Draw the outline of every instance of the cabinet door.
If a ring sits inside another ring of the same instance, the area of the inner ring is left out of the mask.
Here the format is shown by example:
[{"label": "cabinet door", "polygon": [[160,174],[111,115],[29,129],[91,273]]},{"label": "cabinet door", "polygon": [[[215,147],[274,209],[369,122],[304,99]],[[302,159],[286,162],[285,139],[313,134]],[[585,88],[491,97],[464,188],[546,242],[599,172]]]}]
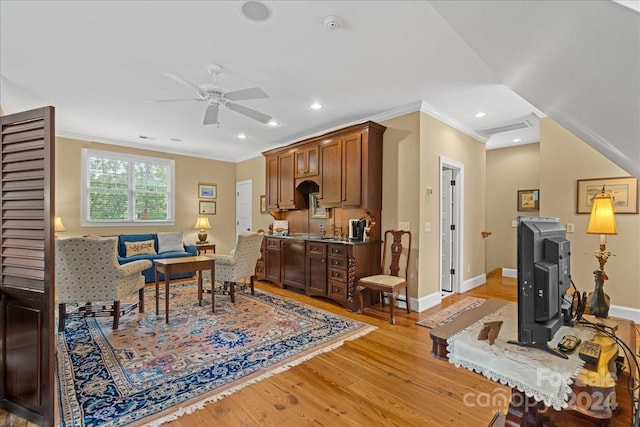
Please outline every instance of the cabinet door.
[{"label": "cabinet door", "polygon": [[283,243],[282,254],[283,276],[283,284],[289,286],[301,289],[305,289],[305,242],[296,240],[284,240]]},{"label": "cabinet door", "polygon": [[306,263],[306,295],[327,296],[327,243],[307,242]]},{"label": "cabinet door", "polygon": [[342,206],[360,206],[361,202],[362,159],[362,132],[357,132],[345,136],[343,140],[342,163]]},{"label": "cabinet door", "polygon": [[281,272],[281,258],[280,239],[265,239],[266,244],[265,259],[265,264],[264,262],[266,280],[270,281],[282,287]]},{"label": "cabinet door", "polygon": [[341,205],[342,197],[341,191],[342,187],[342,142],[340,138],[335,138],[323,143],[320,147],[321,175],[320,179],[321,181],[319,202],[321,207],[336,207]]},{"label": "cabinet door", "polygon": [[294,190],[295,192],[294,173],[294,152],[278,155],[278,207],[281,209],[295,209],[295,198]]},{"label": "cabinet door", "polygon": [[277,156],[270,156],[266,158],[266,187],[267,205],[269,211],[278,210],[278,160]]},{"label": "cabinet door", "polygon": [[314,143],[312,146],[302,147],[295,150],[295,177],[298,178],[318,175],[319,171],[318,164],[318,146]]}]

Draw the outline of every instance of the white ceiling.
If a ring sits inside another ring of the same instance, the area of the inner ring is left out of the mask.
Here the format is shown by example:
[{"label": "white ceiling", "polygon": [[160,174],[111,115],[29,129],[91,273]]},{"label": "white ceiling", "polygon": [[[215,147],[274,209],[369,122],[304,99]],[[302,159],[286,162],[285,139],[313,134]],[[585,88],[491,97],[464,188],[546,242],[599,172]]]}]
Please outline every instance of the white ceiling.
[{"label": "white ceiling", "polygon": [[[264,150],[369,118],[380,119],[420,108],[496,148],[512,144],[515,137],[526,143],[538,141],[538,118],[550,115],[634,175],[640,175],[639,90],[640,61],[639,12],[609,1],[540,2],[326,1],[264,1],[272,15],[263,23],[242,16],[242,1],[0,1],[0,104],[6,114],[47,105],[56,106],[56,128],[59,135],[235,162],[257,156]],[[163,75],[171,72],[199,85],[211,82],[206,66],[213,62],[225,67],[217,82],[226,92],[258,86],[270,97],[237,103],[270,115],[281,124],[273,128],[221,107],[219,125],[202,125],[205,102],[147,103],[149,99],[196,98],[196,91]],[[530,128],[498,134],[488,139],[481,130],[525,120],[532,124]],[[340,17],[341,27],[330,31],[322,21],[331,14]],[[325,106],[316,112],[308,107],[316,100]],[[488,113],[482,118],[473,117],[478,110]],[[247,139],[237,139],[238,133],[246,133]]]}]

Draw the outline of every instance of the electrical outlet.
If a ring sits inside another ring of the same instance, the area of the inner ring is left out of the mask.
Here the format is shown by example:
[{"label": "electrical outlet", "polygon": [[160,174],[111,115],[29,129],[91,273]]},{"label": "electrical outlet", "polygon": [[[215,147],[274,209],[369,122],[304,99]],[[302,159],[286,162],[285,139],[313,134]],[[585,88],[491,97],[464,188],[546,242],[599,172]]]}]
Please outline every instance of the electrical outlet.
[{"label": "electrical outlet", "polygon": [[567,223],[566,226],[566,232],[569,233],[573,233],[575,232],[575,228],[573,223]]},{"label": "electrical outlet", "polygon": [[431,223],[429,222],[425,222],[424,225],[424,231],[426,232],[430,232],[431,230]]},{"label": "electrical outlet", "polygon": [[517,220],[512,220],[511,226],[514,228],[518,227],[517,226]]},{"label": "electrical outlet", "polygon": [[410,231],[410,222],[399,222],[398,225],[399,230],[406,231]]}]

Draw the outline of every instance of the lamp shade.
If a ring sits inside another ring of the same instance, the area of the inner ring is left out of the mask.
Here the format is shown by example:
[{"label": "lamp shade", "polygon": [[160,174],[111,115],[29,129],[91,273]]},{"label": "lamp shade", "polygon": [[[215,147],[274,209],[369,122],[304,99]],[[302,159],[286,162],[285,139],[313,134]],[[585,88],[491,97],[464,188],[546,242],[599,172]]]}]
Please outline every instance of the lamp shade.
[{"label": "lamp shade", "polygon": [[66,229],[62,221],[61,217],[58,216],[54,218],[54,226],[55,232],[62,232],[66,231]]},{"label": "lamp shade", "polygon": [[613,201],[611,196],[605,193],[603,188],[602,192],[594,197],[592,209],[587,229],[587,234],[606,234],[615,235],[617,232],[613,208]]},{"label": "lamp shade", "polygon": [[204,229],[210,229],[211,227],[209,221],[207,217],[198,217],[195,225],[194,228],[203,230]]}]

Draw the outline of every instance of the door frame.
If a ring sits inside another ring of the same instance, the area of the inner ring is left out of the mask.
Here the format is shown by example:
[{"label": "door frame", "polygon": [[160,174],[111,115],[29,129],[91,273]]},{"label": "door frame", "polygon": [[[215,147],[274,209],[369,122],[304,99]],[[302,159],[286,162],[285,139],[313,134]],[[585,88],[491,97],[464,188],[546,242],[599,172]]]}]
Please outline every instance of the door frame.
[{"label": "door frame", "polygon": [[[439,188],[441,192],[443,181],[443,170],[446,169],[452,170],[453,179],[456,183],[453,190],[452,199],[453,205],[452,220],[456,227],[456,232],[451,239],[451,243],[454,247],[452,253],[452,265],[456,272],[453,277],[452,288],[452,293],[460,293],[462,283],[463,269],[463,256],[464,214],[464,164],[444,156],[440,156],[439,161]],[[443,251],[441,234],[443,230],[440,230],[439,245],[439,292],[442,292],[442,265]],[[439,213],[439,230],[442,223],[442,206],[440,206]],[[440,204],[441,196],[438,200]]]}]

